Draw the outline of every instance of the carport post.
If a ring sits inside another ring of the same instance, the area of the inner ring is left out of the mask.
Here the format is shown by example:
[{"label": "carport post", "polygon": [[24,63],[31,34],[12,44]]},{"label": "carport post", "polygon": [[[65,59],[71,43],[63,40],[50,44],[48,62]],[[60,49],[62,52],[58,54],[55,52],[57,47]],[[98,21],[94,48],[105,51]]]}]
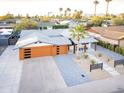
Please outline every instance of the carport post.
[{"label": "carport post", "polygon": [[74,43],[73,48],[73,53],[75,54],[76,47]]},{"label": "carport post", "polygon": [[84,52],[86,52],[86,47],[87,49],[86,44],[86,42],[84,45]]},{"label": "carport post", "polygon": [[96,52],[97,45],[98,44],[94,43],[94,49]]}]

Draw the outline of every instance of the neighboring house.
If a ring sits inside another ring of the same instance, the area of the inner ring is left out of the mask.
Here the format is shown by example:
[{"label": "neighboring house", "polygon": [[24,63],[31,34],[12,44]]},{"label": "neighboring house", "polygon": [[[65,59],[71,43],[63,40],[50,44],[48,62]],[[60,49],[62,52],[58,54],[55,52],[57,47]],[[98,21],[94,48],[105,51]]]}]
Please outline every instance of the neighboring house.
[{"label": "neighboring house", "polygon": [[47,29],[52,29],[53,26],[57,24],[54,22],[39,22],[38,25],[39,29],[44,29],[45,26]]},{"label": "neighboring house", "polygon": [[102,22],[102,27],[106,27],[113,26],[112,21],[110,20],[104,20],[103,24]]},{"label": "neighboring house", "polygon": [[13,32],[13,29],[0,29],[0,46],[14,45],[17,41],[18,37],[16,36],[19,35],[15,33],[17,32]]},{"label": "neighboring house", "polygon": [[69,19],[71,20],[63,20],[59,22],[61,25],[69,25],[70,28],[73,27],[77,26],[79,24],[73,20]]},{"label": "neighboring house", "polygon": [[11,24],[0,24],[0,29],[12,29],[13,27],[13,25]]},{"label": "neighboring house", "polygon": [[0,21],[0,29],[11,29],[15,26],[13,25],[16,24],[16,20],[12,19],[13,20]]},{"label": "neighboring house", "polygon": [[115,26],[111,27],[93,27],[90,29],[88,31],[89,34],[97,39],[104,41],[116,46],[124,47],[124,26]]}]

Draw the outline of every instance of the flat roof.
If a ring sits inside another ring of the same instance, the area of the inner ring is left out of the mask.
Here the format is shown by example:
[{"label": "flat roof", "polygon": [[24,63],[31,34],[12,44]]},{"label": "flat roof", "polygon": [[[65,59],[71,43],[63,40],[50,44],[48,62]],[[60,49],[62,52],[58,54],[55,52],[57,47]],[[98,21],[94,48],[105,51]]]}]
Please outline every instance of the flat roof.
[{"label": "flat roof", "polygon": [[[80,39],[79,43],[82,44],[86,43],[90,43],[99,42],[97,40],[92,37],[86,37],[88,38],[84,38]],[[72,39],[72,41],[76,44],[78,44],[78,41],[76,39]]]}]

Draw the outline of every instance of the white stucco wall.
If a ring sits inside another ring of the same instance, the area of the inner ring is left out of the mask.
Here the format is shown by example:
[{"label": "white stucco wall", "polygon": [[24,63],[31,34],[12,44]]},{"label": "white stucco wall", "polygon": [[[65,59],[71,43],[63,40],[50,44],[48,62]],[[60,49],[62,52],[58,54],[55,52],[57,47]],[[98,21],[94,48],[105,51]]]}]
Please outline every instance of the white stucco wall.
[{"label": "white stucco wall", "polygon": [[122,47],[124,47],[124,39],[120,40],[119,46]]}]

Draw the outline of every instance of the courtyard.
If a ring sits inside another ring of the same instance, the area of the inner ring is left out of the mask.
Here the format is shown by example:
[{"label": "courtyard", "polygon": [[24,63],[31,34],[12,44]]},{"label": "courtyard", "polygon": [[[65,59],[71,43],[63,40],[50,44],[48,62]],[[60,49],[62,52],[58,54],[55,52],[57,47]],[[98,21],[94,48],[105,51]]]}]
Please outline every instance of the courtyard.
[{"label": "courtyard", "polygon": [[[17,54],[18,54],[18,50],[13,50],[14,46],[8,46],[5,51],[4,51],[0,57],[0,93],[35,93],[33,92],[40,93],[69,93],[65,91],[70,91],[70,87],[74,89],[74,93],[77,93],[76,91],[80,91],[78,93],[83,93],[81,88],[86,87],[86,86],[91,84],[90,88],[94,88],[91,86],[102,84],[103,81],[107,82],[102,85],[106,84],[112,86],[107,88],[113,88],[113,91],[115,91],[115,88],[121,87],[122,90],[123,88],[123,79],[124,69],[123,65],[120,65],[115,68],[114,69],[112,60],[110,60],[110,62],[105,61],[105,56],[103,53],[103,59],[101,56],[100,61],[102,60],[107,66],[107,68],[106,69],[103,65],[103,70],[99,69],[94,70],[93,69],[91,73],[89,67],[91,63],[90,64],[90,59],[92,54],[90,52],[89,58],[85,59],[81,58],[80,61],[77,61],[74,55],[70,53],[66,55],[59,55],[54,57],[50,56],[44,57],[33,58],[20,61]],[[99,57],[97,58],[97,53],[98,52],[100,52],[100,48],[97,52],[92,52],[96,59],[99,59]],[[118,81],[110,84],[109,82],[114,82],[112,81],[117,79]],[[88,88],[87,88],[83,91],[88,91]],[[121,81],[119,81],[118,79],[119,77]],[[100,92],[95,92],[98,93]]]}]

